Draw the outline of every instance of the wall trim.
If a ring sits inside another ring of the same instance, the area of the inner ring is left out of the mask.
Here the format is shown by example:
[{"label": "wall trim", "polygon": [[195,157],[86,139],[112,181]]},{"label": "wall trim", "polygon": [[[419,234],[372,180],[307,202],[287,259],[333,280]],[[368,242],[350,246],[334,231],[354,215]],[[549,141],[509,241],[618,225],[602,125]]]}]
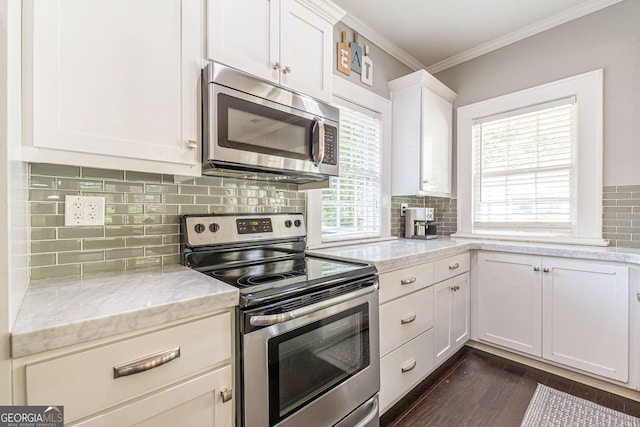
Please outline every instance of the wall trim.
[{"label": "wall trim", "polygon": [[424,69],[430,73],[434,74],[522,40],[555,27],[621,2],[623,0],[592,0],[565,11],[484,43],[428,66],[425,65],[405,51],[387,37],[348,12],[342,19],[344,23],[382,49],[396,59],[414,71]]},{"label": "wall trim", "polygon": [[403,64],[415,71],[428,68],[405,51],[387,37],[383,35],[350,13],[348,13],[343,17],[342,22],[367,39],[372,43],[376,45]]},{"label": "wall trim", "polygon": [[429,66],[426,69],[429,73],[434,74],[496,50],[558,26],[618,3],[623,0],[592,0],[532,24],[510,33],[481,44]]}]

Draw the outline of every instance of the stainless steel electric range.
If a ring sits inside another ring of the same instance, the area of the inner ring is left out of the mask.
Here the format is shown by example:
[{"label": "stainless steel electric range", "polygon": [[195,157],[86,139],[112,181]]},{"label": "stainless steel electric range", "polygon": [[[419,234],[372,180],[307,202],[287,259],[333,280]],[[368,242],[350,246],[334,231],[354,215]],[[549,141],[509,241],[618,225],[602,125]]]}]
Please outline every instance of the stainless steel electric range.
[{"label": "stainless steel electric range", "polygon": [[236,403],[238,425],[247,427],[282,426],[326,427],[331,426],[378,426],[379,357],[378,286],[375,267],[369,265],[338,261],[306,255],[306,230],[303,214],[244,214],[240,215],[187,215],[182,218],[183,247],[182,264],[239,288],[240,294],[239,306],[236,311]]}]

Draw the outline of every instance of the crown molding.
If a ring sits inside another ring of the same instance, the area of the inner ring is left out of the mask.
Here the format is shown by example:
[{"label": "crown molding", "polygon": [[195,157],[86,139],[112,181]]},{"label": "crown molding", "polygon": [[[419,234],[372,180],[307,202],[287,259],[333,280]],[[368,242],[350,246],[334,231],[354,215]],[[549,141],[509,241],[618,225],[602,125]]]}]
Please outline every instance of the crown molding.
[{"label": "crown molding", "polygon": [[435,93],[449,102],[453,102],[456,98],[457,94],[425,70],[419,70],[412,73],[388,82],[387,85],[390,91],[394,92],[408,87],[412,87],[418,85],[428,88]]},{"label": "crown molding", "polygon": [[484,43],[436,63],[426,68],[429,73],[434,74],[475,58],[545,31],[568,22],[574,20],[623,1],[624,0],[592,0],[540,21],[522,28],[518,30]]},{"label": "crown molding", "polygon": [[426,66],[402,49],[388,38],[377,31],[359,19],[347,12],[347,14],[342,18],[342,22],[379,47],[387,53],[405,65],[413,71],[415,71],[426,68]]},{"label": "crown molding", "polygon": [[346,12],[336,4],[329,0],[296,0],[302,4],[309,9],[313,11],[327,21],[334,25],[343,18]]}]

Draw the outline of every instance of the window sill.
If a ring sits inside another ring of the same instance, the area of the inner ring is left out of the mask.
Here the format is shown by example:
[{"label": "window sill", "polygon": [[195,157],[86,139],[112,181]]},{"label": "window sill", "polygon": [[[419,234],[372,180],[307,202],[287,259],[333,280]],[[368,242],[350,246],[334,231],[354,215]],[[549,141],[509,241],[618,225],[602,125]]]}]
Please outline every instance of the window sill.
[{"label": "window sill", "polygon": [[331,242],[326,242],[316,245],[311,245],[307,246],[307,249],[312,250],[323,249],[344,246],[354,245],[359,244],[374,243],[388,241],[397,240],[399,237],[391,236],[383,237],[363,239],[358,239],[341,241]]},{"label": "window sill", "polygon": [[463,238],[485,240],[492,240],[511,241],[535,243],[545,243],[571,245],[598,246],[609,246],[609,241],[604,239],[590,238],[578,238],[556,237],[517,236],[489,234],[471,233],[456,233],[451,235],[451,238]]}]

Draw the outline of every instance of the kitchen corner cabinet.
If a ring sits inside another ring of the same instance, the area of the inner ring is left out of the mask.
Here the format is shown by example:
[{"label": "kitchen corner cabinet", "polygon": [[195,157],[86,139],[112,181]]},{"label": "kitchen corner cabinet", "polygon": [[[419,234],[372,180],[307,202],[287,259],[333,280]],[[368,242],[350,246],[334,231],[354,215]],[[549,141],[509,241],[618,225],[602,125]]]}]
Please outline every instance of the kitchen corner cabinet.
[{"label": "kitchen corner cabinet", "polygon": [[202,62],[202,0],[140,0],[134,3],[125,0],[68,1],[31,0],[23,2],[23,44],[24,160],[31,161],[198,176],[201,170],[198,148],[198,88]]},{"label": "kitchen corner cabinet", "polygon": [[[384,413],[465,343],[469,335],[469,287],[468,282],[469,254],[465,253],[432,262],[424,263],[393,271],[380,273],[380,364],[381,368],[380,413]],[[442,297],[441,289],[447,287],[446,298]]]},{"label": "kitchen corner cabinet", "polygon": [[478,257],[478,321],[479,339],[529,354],[570,367],[625,383],[628,381],[629,361],[629,275],[627,266],[578,260],[484,252],[479,252]]},{"label": "kitchen corner cabinet", "polygon": [[[143,334],[129,334],[25,357],[14,360],[14,405],[64,405],[65,425],[82,426],[170,426],[183,425],[227,427],[234,426],[231,323],[231,311],[225,311],[207,317],[178,322],[165,328],[155,329]],[[116,369],[129,374],[116,377]]]},{"label": "kitchen corner cabinet", "polygon": [[452,136],[453,102],[457,95],[425,70],[420,70],[401,78],[388,82],[392,101],[393,123],[392,190],[392,195],[421,195],[441,197],[452,197]]},{"label": "kitchen corner cabinet", "polygon": [[313,10],[294,0],[209,0],[207,18],[207,55],[209,59],[227,65],[309,96],[327,101],[331,100],[331,85],[333,62],[333,26],[345,13],[327,1],[320,2],[305,1]]}]

